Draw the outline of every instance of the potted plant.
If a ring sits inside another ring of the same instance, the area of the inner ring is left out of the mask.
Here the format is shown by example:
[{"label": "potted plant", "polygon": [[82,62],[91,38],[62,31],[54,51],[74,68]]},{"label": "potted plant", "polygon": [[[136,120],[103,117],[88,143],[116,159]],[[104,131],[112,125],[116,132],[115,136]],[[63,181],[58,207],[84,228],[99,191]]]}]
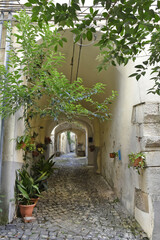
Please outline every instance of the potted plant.
[{"label": "potted plant", "polygon": [[139,175],[140,173],[140,171],[139,170],[144,168],[145,166],[145,161],[146,157],[144,153],[140,152],[136,153],[131,152],[133,153],[131,153],[128,155],[129,159],[129,163],[128,167],[132,167],[137,169],[138,173]]},{"label": "potted plant", "polygon": [[36,160],[32,165],[31,170],[32,177],[36,180],[34,181],[38,181],[39,185],[39,188],[40,192],[47,189],[47,179],[50,177],[54,170],[53,165],[54,167],[55,162],[51,161],[54,155],[54,153],[50,158],[46,160],[44,156],[40,156],[42,157]]},{"label": "potted plant", "polygon": [[16,139],[16,148],[17,150],[22,149],[25,151],[26,151],[30,152],[35,150],[36,149],[35,138],[34,140],[33,136],[27,135],[21,135],[23,136],[18,136]]},{"label": "potted plant", "polygon": [[35,204],[30,200],[35,196],[37,196],[38,197],[40,193],[38,183],[36,183],[34,179],[31,177],[26,168],[22,168],[22,169],[17,171],[16,184],[16,195],[18,202],[20,210],[22,217],[31,217],[32,215],[33,210],[35,206]]},{"label": "potted plant", "polygon": [[118,152],[111,152],[113,153],[109,153],[110,158],[113,158],[118,157]]}]

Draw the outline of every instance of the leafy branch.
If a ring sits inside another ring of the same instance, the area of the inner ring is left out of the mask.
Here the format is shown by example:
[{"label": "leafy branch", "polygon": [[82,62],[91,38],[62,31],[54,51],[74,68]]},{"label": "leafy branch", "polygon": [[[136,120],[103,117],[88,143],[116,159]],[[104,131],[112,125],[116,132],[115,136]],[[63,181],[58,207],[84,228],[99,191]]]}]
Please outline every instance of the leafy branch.
[{"label": "leafy branch", "polygon": [[[100,62],[97,70],[107,69],[108,65],[126,65],[130,59],[131,60],[135,61],[137,56],[142,53],[144,49],[149,47],[149,58],[147,59],[148,63],[142,63],[143,68],[136,67],[136,71],[133,76],[138,80],[145,75],[148,66],[151,66],[151,78],[154,82],[153,88],[149,89],[149,93],[160,94],[159,87],[159,69],[158,65],[159,61],[159,52],[160,54],[159,45],[160,40],[159,33],[159,26],[160,16],[159,12],[160,8],[160,1],[150,0],[100,0],[94,0],[85,15],[80,5],[84,5],[86,1],[72,0],[70,5],[64,4],[56,4],[51,1],[37,0],[28,0],[27,6],[32,7],[32,21],[37,21],[40,27],[43,20],[47,23],[51,20],[58,24],[61,30],[66,26],[73,29],[71,31],[76,35],[75,42],[79,41],[81,39],[92,41],[94,35],[97,29],[98,23],[100,23],[101,27],[100,31],[102,32],[101,37],[97,45],[102,52],[98,58]],[[83,19],[78,16],[84,15]]]},{"label": "leafy branch", "polygon": [[[9,70],[7,73],[2,65],[0,68],[1,77],[0,82],[0,102],[4,102],[0,107],[0,114],[4,117],[14,114],[18,110],[23,107],[23,115],[25,119],[32,118],[37,115],[41,117],[50,117],[55,120],[61,117],[71,120],[73,118],[81,116],[86,116],[91,118],[96,117],[100,118],[102,120],[107,120],[110,116],[109,108],[108,106],[113,100],[116,97],[117,93],[113,91],[111,96],[102,102],[94,101],[93,97],[98,94],[103,93],[105,85],[98,83],[91,88],[87,88],[83,85],[83,81],[81,79],[77,79],[72,83],[70,83],[64,74],[60,73],[56,68],[65,60],[61,53],[57,51],[59,46],[61,46],[66,41],[56,29],[52,30],[52,25],[50,26],[43,22],[41,26],[36,26],[24,10],[18,14],[20,15],[15,16],[18,21],[17,28],[17,34],[11,33],[15,38],[19,46],[16,50],[12,45],[10,53]],[[38,36],[42,37],[42,41],[37,41]],[[87,102],[87,109],[85,106]],[[27,120],[25,122],[29,124]]]}]

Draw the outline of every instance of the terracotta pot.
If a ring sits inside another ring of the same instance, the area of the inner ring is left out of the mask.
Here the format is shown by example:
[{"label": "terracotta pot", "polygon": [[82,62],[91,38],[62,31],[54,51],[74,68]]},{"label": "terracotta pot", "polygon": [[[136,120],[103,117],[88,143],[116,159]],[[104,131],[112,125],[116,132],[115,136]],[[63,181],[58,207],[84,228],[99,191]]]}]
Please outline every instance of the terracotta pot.
[{"label": "terracotta pot", "polygon": [[35,206],[35,204],[29,205],[20,205],[22,204],[19,205],[21,216],[24,217],[31,217],[32,215],[33,210]]},{"label": "terracotta pot", "polygon": [[141,166],[140,163],[141,162],[142,164],[143,160],[141,157],[138,157],[138,158],[134,160],[133,166],[136,167]]},{"label": "terracotta pot", "polygon": [[35,204],[35,207],[39,199],[39,197],[37,198],[31,198],[30,201],[31,203]]},{"label": "terracotta pot", "polygon": [[21,149],[25,149],[26,145],[23,141],[21,144]]},{"label": "terracotta pot", "polygon": [[109,156],[110,154],[110,158],[115,158],[115,153],[110,153]]}]

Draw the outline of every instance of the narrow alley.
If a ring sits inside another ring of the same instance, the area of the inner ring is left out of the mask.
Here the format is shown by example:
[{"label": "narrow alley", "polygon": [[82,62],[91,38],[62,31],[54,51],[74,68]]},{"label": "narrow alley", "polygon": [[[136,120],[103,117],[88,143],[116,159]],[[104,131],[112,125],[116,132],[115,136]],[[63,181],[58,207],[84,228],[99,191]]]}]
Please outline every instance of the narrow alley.
[{"label": "narrow alley", "polygon": [[32,240],[52,239],[61,240],[90,240],[88,239],[97,240],[108,239],[117,240],[141,240],[139,239],[147,240],[146,234],[141,229],[134,219],[126,211],[115,196],[113,192],[101,176],[95,173],[93,167],[87,166],[86,163],[86,158],[76,158],[73,153],[67,156],[55,158],[55,171],[48,184],[48,191],[44,192],[43,193],[35,209],[33,214],[36,220],[31,223],[24,223],[21,218],[16,218],[12,223],[5,226],[0,226],[0,239],[11,240],[15,239]]}]

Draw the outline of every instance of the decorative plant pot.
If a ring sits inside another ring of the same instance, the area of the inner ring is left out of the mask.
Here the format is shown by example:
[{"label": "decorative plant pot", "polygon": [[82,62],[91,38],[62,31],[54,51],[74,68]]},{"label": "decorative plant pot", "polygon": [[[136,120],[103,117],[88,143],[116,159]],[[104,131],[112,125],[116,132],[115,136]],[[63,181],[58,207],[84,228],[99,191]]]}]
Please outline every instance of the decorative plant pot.
[{"label": "decorative plant pot", "polygon": [[39,199],[39,197],[37,198],[31,198],[30,201],[31,203],[35,204],[35,207]]},{"label": "decorative plant pot", "polygon": [[143,158],[139,157],[138,158],[134,160],[133,166],[136,167],[141,167],[141,166],[143,162]]},{"label": "decorative plant pot", "polygon": [[35,206],[35,204],[29,205],[20,205],[22,204],[19,205],[21,216],[24,217],[31,217],[32,215],[33,210]]},{"label": "decorative plant pot", "polygon": [[116,154],[115,153],[111,153],[109,154],[110,158],[115,158],[116,156]]}]

